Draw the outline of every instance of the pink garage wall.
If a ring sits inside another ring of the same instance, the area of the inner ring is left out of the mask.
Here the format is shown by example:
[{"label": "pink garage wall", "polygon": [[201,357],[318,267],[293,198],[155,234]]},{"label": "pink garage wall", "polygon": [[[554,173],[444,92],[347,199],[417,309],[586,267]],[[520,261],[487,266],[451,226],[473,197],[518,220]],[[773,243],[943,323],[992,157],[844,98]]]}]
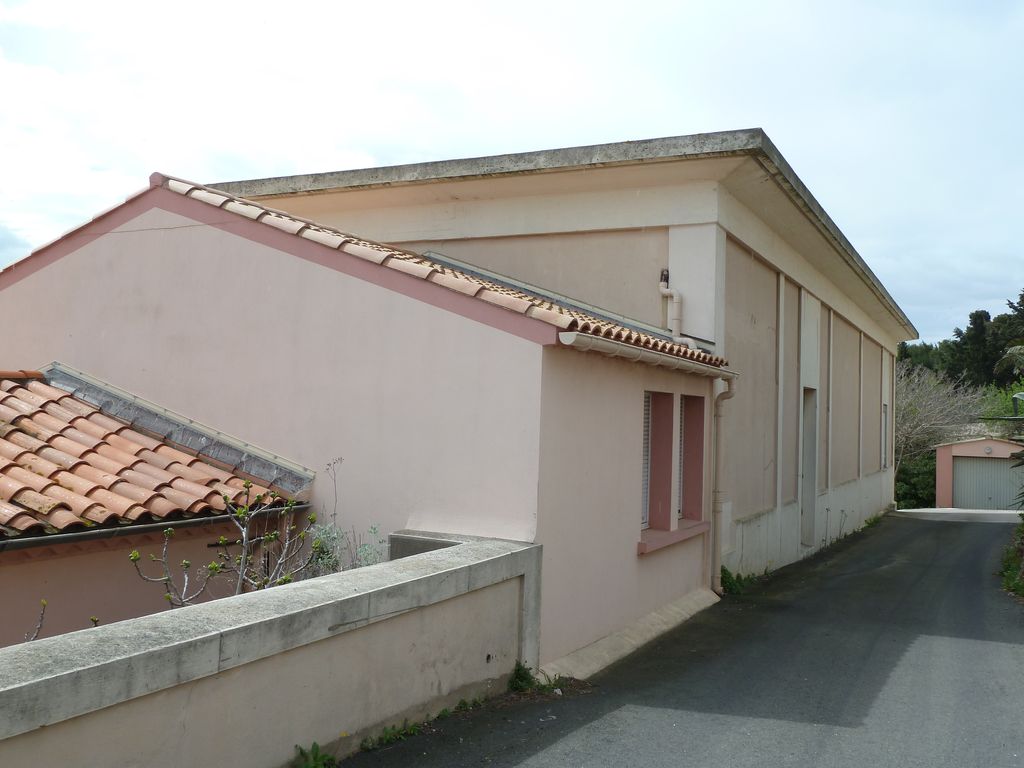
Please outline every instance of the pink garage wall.
[{"label": "pink garage wall", "polygon": [[[0,647],[24,641],[25,634],[33,632],[38,619],[41,599],[46,599],[48,603],[40,638],[92,627],[90,616],[96,616],[104,624],[168,610],[162,587],[139,578],[127,555],[134,549],[140,550],[144,572],[155,576],[159,571],[148,561],[150,553],[159,556],[163,541],[162,533],[156,531],[139,535],[124,535],[79,543],[47,544],[0,552],[0,604],[3,608],[3,619],[0,623]],[[207,547],[221,535],[234,536],[235,528],[229,523],[177,528],[168,554],[176,562],[186,559],[197,565],[212,561],[215,551]],[[214,586],[200,602],[230,594],[233,587],[225,581]]]},{"label": "pink garage wall", "polygon": [[961,456],[999,458],[1009,458],[1011,453],[1020,450],[1020,445],[996,439],[980,439],[967,442],[941,445],[936,448],[936,508],[951,508],[953,504],[953,456]]}]

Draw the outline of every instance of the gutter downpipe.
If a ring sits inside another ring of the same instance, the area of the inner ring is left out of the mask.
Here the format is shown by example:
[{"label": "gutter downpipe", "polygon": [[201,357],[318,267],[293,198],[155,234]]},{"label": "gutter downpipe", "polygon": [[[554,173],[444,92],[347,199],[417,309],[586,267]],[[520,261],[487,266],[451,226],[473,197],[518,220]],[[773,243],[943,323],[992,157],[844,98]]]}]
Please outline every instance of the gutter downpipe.
[{"label": "gutter downpipe", "polygon": [[660,294],[670,300],[670,306],[668,314],[668,327],[674,342],[684,345],[691,349],[697,349],[696,340],[682,335],[682,294],[677,290],[669,287],[669,269],[663,269],[660,276],[659,289]]},{"label": "gutter downpipe", "polygon": [[714,397],[713,423],[714,457],[712,491],[712,517],[710,529],[711,565],[710,583],[714,592],[721,596],[721,539],[720,522],[722,508],[725,502],[725,494],[721,487],[721,468],[724,458],[724,443],[722,435],[722,418],[723,402],[735,396],[735,381],[739,375],[734,371],[703,364],[587,334],[576,332],[560,332],[558,336],[560,344],[586,351],[595,351],[606,355],[687,372],[724,381],[726,388]]},{"label": "gutter downpipe", "polygon": [[711,583],[713,591],[720,596],[724,593],[721,584],[721,515],[725,500],[724,492],[721,487],[721,470],[724,460],[724,448],[722,424],[723,402],[735,396],[734,378],[724,379],[726,388],[715,397],[713,418],[714,452],[712,503],[711,547],[712,561]]}]

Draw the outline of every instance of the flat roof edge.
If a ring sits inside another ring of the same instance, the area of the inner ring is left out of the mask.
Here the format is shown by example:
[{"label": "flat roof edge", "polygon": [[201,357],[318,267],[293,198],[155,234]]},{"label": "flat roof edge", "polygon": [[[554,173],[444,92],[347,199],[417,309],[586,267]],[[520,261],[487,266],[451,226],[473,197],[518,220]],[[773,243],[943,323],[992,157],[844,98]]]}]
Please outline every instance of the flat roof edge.
[{"label": "flat roof edge", "polygon": [[252,197],[315,193],[338,189],[396,185],[510,174],[546,172],[607,165],[747,155],[761,151],[767,139],[762,128],[746,129],[506,154],[309,174],[220,182],[207,186],[241,197]]},{"label": "flat roof edge", "polygon": [[417,184],[507,175],[553,172],[606,166],[745,156],[754,158],[829,242],[912,339],[919,338],[919,332],[888,291],[761,128],[745,129],[488,156],[310,174],[221,182],[209,185],[215,189],[244,198],[325,193],[329,191]]},{"label": "flat roof edge", "polygon": [[919,332],[891,295],[838,226],[817,200],[774,144],[767,136],[763,134],[763,142],[759,152],[755,153],[758,162],[769,176],[773,178],[776,182],[834,246],[854,272],[866,283],[879,300],[914,339],[919,338]]}]

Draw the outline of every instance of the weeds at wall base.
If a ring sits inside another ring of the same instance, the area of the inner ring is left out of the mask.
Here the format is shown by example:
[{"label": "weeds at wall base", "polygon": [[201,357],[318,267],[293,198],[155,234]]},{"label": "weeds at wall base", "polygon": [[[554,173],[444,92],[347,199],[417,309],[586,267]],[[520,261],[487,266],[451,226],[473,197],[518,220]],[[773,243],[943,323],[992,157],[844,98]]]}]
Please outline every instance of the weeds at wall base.
[{"label": "weeds at wall base", "polygon": [[721,584],[723,592],[730,595],[738,595],[742,594],[759,581],[761,577],[753,575],[743,575],[738,573],[734,574],[726,567],[722,565],[721,570]]},{"label": "weeds at wall base", "polygon": [[561,695],[562,690],[570,681],[562,675],[557,675],[553,678],[542,672],[543,679],[537,677],[531,668],[518,660],[509,679],[508,686],[509,693],[534,693],[542,695]]},{"label": "weeds at wall base", "polygon": [[1005,590],[1019,597],[1024,597],[1024,513],[1021,514],[1022,523],[1016,526],[1012,535],[1011,542],[1004,550],[999,574],[1002,580],[1002,585]]},{"label": "weeds at wall base", "polygon": [[334,757],[321,751],[318,743],[314,741],[309,751],[297,745],[296,748],[298,754],[292,763],[293,768],[336,768],[337,762]]},{"label": "weeds at wall base", "polygon": [[474,710],[483,706],[484,700],[481,696],[469,701],[461,699],[452,711],[447,708],[440,710],[437,715],[420,722],[410,724],[406,719],[401,726],[393,725],[385,727],[379,735],[365,738],[360,744],[360,750],[365,751],[371,751],[391,745],[417,735],[429,728],[432,722],[447,719],[454,713],[462,713]]},{"label": "weeds at wall base", "polygon": [[876,526],[881,522],[882,518],[882,514],[877,514],[865,519],[861,529],[869,529]]}]

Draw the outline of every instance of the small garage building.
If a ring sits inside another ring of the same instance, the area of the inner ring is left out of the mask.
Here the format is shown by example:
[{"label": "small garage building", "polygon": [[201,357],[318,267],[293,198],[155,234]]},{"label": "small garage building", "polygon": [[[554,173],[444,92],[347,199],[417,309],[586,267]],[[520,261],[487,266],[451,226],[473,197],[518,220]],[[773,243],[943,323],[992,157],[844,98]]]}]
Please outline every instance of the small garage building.
[{"label": "small garage building", "polygon": [[1018,461],[1010,456],[1023,448],[1020,444],[998,438],[984,437],[943,444],[936,447],[936,507],[943,508],[985,509],[1017,509],[1016,499],[1024,484],[1024,467],[1013,467]]}]

